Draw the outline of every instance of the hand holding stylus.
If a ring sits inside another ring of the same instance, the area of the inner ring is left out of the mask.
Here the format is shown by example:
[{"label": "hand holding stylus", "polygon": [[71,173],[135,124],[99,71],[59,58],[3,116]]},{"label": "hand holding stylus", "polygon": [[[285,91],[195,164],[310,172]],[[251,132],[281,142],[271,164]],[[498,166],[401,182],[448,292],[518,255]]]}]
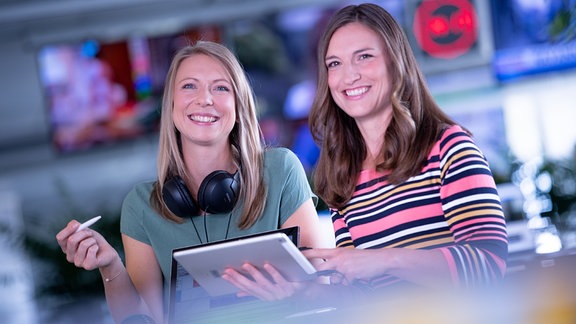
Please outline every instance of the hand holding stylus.
[{"label": "hand holding stylus", "polygon": [[97,216],[93,218],[92,218],[85,222],[80,225],[75,232],[76,233],[87,228],[95,223],[102,218],[100,217],[102,216]]}]

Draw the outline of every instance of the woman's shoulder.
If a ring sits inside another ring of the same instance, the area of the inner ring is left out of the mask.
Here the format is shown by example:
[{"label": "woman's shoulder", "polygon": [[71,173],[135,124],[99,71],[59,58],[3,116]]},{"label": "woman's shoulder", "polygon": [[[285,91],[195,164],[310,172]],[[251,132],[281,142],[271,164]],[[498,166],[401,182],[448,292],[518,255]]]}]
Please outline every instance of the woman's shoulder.
[{"label": "woman's shoulder", "polygon": [[276,165],[280,163],[285,163],[291,164],[298,161],[297,156],[290,149],[283,147],[269,147],[264,151],[265,164]]},{"label": "woman's shoulder", "polygon": [[473,138],[473,135],[460,125],[451,125],[444,130],[439,139],[435,147],[436,154],[439,154],[441,158],[446,156],[448,154],[454,154],[460,152],[467,151],[465,152],[479,151],[479,150]]},{"label": "woman's shoulder", "polygon": [[460,125],[456,124],[446,127],[443,131],[440,140],[442,140],[451,137],[457,136],[470,137],[470,134]]},{"label": "woman's shoulder", "polygon": [[296,154],[287,148],[281,147],[274,147],[265,149],[264,168],[264,173],[269,180],[276,179],[276,180],[285,179],[289,175],[296,175],[304,171],[303,167]]},{"label": "woman's shoulder", "polygon": [[472,142],[472,135],[465,129],[461,126],[457,124],[446,127],[443,131],[438,141],[439,147],[450,147],[458,144],[462,142]]},{"label": "woman's shoulder", "polygon": [[157,180],[146,180],[148,181],[143,181],[135,184],[128,193],[125,200],[137,201],[148,201],[154,185]]}]

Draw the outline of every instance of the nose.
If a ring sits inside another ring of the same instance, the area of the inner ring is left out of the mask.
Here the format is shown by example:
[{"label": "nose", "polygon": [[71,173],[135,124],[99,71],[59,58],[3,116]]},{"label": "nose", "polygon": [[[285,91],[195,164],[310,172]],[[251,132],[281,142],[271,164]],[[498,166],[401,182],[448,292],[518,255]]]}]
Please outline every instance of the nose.
[{"label": "nose", "polygon": [[360,79],[360,74],[356,67],[352,64],[348,64],[345,70],[345,79],[344,79],[347,84],[351,84]]},{"label": "nose", "polygon": [[198,105],[203,106],[209,106],[213,104],[213,100],[212,95],[209,89],[203,89],[201,90],[200,90],[196,99],[197,106]]}]

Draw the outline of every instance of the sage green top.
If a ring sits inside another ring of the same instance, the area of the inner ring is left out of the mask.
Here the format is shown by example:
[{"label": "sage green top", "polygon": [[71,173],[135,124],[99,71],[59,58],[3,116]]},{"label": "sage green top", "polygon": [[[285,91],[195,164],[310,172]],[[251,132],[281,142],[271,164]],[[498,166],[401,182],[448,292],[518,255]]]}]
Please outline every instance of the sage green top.
[{"label": "sage green top", "polygon": [[233,211],[225,214],[210,214],[206,216],[197,216],[186,218],[184,223],[179,224],[161,217],[149,204],[150,196],[155,180],[137,184],[128,194],[123,202],[121,216],[121,232],[130,237],[152,246],[162,271],[164,282],[164,300],[166,305],[169,293],[169,284],[171,269],[171,254],[174,249],[189,246],[277,229],[305,202],[311,198],[317,204],[317,198],[312,192],[302,165],[294,153],[284,148],[270,148],[265,151],[264,170],[264,180],[268,188],[268,195],[263,214],[253,226],[244,230],[239,229],[237,225],[242,206],[246,202],[238,201]]}]

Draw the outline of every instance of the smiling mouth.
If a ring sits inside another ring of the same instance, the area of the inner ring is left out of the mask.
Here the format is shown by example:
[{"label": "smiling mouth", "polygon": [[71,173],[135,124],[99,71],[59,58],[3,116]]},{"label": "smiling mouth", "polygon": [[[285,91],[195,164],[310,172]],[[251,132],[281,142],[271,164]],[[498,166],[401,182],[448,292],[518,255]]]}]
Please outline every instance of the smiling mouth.
[{"label": "smiling mouth", "polygon": [[216,121],[217,119],[217,117],[211,116],[205,116],[193,115],[189,115],[188,118],[193,121],[197,122],[206,123],[212,123]]},{"label": "smiling mouth", "polygon": [[348,90],[345,90],[345,94],[348,96],[358,96],[363,94],[367,92],[368,91],[368,87],[363,87],[361,88],[352,89]]}]

